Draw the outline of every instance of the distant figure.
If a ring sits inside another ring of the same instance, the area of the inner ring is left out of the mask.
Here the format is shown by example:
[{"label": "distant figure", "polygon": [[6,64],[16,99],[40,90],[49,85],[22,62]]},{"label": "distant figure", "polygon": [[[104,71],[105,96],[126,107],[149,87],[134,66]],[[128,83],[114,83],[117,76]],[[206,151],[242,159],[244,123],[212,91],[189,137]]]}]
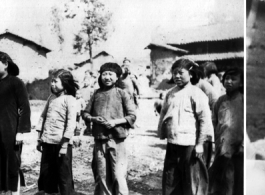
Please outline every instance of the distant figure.
[{"label": "distant figure", "polygon": [[123,65],[122,68],[122,74],[120,78],[117,83],[117,87],[118,87],[128,92],[128,93],[134,101],[134,102],[137,108],[139,105],[138,99],[140,94],[140,90],[139,85],[135,76],[131,75],[130,69],[129,66],[125,65]]},{"label": "distant figure", "polygon": [[211,110],[213,110],[214,105],[218,98],[219,97],[217,92],[211,84],[205,80],[205,76],[204,71],[202,67],[197,67],[192,70],[196,72],[196,75],[193,75],[193,77],[198,77],[195,85],[195,82],[194,85],[200,88],[207,96],[209,100],[209,105]]},{"label": "distant figure", "polygon": [[76,136],[79,136],[82,132],[83,125],[84,123],[82,117],[81,118],[82,113],[84,110],[86,106],[86,103],[82,96],[81,92],[79,91],[81,90],[77,90],[76,93],[77,110],[77,123],[75,133]]},{"label": "distant figure", "polygon": [[24,83],[17,77],[16,77],[19,73],[19,69],[17,65],[13,62],[9,55],[5,53],[0,51],[0,192],[2,191],[6,192],[11,190],[12,195],[16,195],[20,194],[20,185],[24,186],[25,185],[23,173],[20,169],[21,163],[21,156],[23,141],[23,133],[27,133],[31,131],[30,112],[30,106],[28,97],[27,90]]},{"label": "distant figure", "polygon": [[38,131],[38,139],[37,150],[42,153],[41,160],[40,173],[38,183],[39,190],[49,194],[56,193],[60,190],[60,194],[64,195],[68,195],[72,194],[74,189],[72,167],[72,139],[76,126],[76,116],[77,118],[76,101],[75,96],[78,85],[74,80],[72,74],[68,71],[60,69],[53,74],[51,82],[51,89],[52,95],[49,97],[41,116],[36,130]]},{"label": "distant figure", "polygon": [[164,93],[160,93],[159,96],[159,100],[156,100],[154,104],[154,109],[156,110],[154,110],[156,117],[158,114],[159,116],[161,111],[164,98]]},{"label": "distant figure", "polygon": [[223,87],[222,84],[217,76],[218,72],[217,67],[214,62],[206,62],[202,64],[201,67],[203,67],[204,71],[204,73],[208,82],[213,86],[217,93],[217,94],[219,98],[222,94],[223,96],[222,87]]},{"label": "distant figure", "polygon": [[215,134],[215,150],[216,152],[214,161],[209,171],[210,184],[209,189],[209,195],[224,194],[228,194],[243,195],[244,187],[244,173],[243,175],[244,167],[244,110],[243,87],[244,82],[243,75],[243,71],[237,68],[233,68],[226,71],[223,77],[223,83],[226,90],[226,95],[221,96],[215,104],[213,112],[213,122]]}]

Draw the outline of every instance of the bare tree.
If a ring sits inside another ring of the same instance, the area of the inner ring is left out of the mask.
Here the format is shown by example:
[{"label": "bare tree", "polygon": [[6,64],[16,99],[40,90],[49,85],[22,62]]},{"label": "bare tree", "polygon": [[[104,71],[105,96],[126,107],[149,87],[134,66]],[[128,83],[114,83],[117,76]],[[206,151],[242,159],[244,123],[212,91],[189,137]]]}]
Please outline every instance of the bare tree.
[{"label": "bare tree", "polygon": [[98,0],[71,0],[70,5],[66,4],[65,12],[66,14],[66,18],[70,19],[74,19],[79,13],[80,15],[80,10],[83,10],[83,18],[82,27],[80,31],[75,35],[73,47],[77,53],[84,53],[88,51],[92,66],[91,69],[93,69],[93,47],[99,42],[107,40],[107,28],[108,22],[111,18],[111,14],[105,10],[105,5]]}]

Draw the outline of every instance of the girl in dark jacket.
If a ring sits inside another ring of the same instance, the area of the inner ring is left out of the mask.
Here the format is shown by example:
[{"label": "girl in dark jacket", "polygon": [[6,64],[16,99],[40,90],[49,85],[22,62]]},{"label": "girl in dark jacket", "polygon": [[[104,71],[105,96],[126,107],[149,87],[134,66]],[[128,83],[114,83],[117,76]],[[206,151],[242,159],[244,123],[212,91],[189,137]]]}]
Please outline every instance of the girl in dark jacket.
[{"label": "girl in dark jacket", "polygon": [[128,134],[128,129],[132,127],[136,119],[135,112],[135,107],[132,99],[127,92],[115,87],[116,82],[120,76],[122,71],[119,65],[114,63],[107,63],[101,66],[100,71],[99,83],[100,87],[93,95],[90,102],[84,112],[83,119],[93,123],[92,133],[95,139],[94,156],[92,166],[96,183],[95,194],[110,194],[117,195],[119,194],[128,195],[129,192],[126,180],[127,168],[127,158],[126,153],[125,140]]},{"label": "girl in dark jacket", "polygon": [[30,108],[27,91],[25,85],[20,79],[16,77],[19,73],[19,69],[9,56],[9,55],[5,53],[0,51],[0,179],[0,191],[12,191],[12,194],[19,194],[20,183],[24,185],[24,178],[22,173],[20,169],[21,160],[21,156],[23,137],[23,133],[30,132],[31,128],[30,119]]}]

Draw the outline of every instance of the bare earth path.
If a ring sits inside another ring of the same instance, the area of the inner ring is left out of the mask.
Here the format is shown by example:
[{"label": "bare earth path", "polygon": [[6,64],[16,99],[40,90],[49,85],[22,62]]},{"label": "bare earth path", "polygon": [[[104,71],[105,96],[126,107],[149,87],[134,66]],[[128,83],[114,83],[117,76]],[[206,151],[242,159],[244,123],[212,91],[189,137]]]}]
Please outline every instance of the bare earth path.
[{"label": "bare earth path", "polygon": [[[161,195],[161,180],[166,144],[166,140],[160,140],[156,134],[157,123],[159,118],[155,115],[153,105],[155,100],[141,100],[138,116],[137,127],[134,135],[127,138],[127,146],[129,163],[128,166],[128,175],[127,179],[130,192],[131,195]],[[81,146],[73,149],[73,170],[76,194],[85,195],[93,194],[94,188],[94,180],[91,168],[92,153],[94,141],[92,137],[88,136],[82,136],[75,139],[81,139]],[[22,195],[44,194],[42,193],[37,193],[37,182],[40,166],[40,153],[35,148],[37,134],[33,128],[31,134],[26,134],[26,138],[22,156],[23,163],[22,167],[25,173],[27,187],[22,188]],[[32,119],[33,127],[37,122],[43,106],[43,102],[41,103],[32,103]]]}]

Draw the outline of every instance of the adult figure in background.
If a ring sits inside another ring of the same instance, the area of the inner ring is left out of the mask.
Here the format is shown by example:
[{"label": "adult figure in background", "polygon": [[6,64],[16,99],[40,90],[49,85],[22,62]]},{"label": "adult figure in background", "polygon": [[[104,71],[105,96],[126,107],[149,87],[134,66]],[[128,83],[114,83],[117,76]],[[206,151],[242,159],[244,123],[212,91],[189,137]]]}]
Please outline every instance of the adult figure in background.
[{"label": "adult figure in background", "polygon": [[218,94],[214,88],[210,83],[205,80],[205,76],[204,71],[202,67],[198,67],[193,70],[197,73],[194,76],[193,74],[194,78],[196,75],[198,78],[198,83],[195,84],[195,86],[199,87],[207,96],[209,100],[209,105],[211,110],[213,110],[214,105],[218,98],[219,97]]},{"label": "adult figure in background", "polygon": [[21,157],[23,137],[23,133],[30,132],[31,128],[30,117],[30,106],[27,92],[26,88],[24,84],[20,79],[16,77],[19,73],[19,69],[15,63],[12,60],[9,55],[5,53],[0,51],[0,191],[12,191],[12,194],[19,194],[20,186],[20,182],[23,186],[25,184],[23,174],[20,169],[21,161]]},{"label": "adult figure in background", "polygon": [[217,94],[219,98],[222,94],[223,96],[223,89],[222,91],[223,86],[219,79],[217,75],[218,74],[218,70],[216,64],[213,62],[206,62],[202,64],[201,67],[203,67],[204,71],[204,73],[208,82],[213,86],[217,93]]},{"label": "adult figure in background", "polygon": [[138,97],[139,99],[140,92],[140,88],[137,80],[137,76],[131,74],[130,65],[129,66],[130,62],[126,57],[123,62],[122,69],[122,74],[117,84],[117,88],[118,87],[128,92],[129,94],[133,99],[136,106],[137,107],[139,106]]},{"label": "adult figure in background", "polygon": [[117,88],[118,87],[126,91],[134,101],[134,102],[137,108],[138,104],[137,99],[140,94],[140,92],[138,84],[136,80],[136,79],[131,78],[129,74],[130,72],[129,68],[126,66],[122,66],[122,70],[123,72],[120,79],[119,80],[117,84]]}]

